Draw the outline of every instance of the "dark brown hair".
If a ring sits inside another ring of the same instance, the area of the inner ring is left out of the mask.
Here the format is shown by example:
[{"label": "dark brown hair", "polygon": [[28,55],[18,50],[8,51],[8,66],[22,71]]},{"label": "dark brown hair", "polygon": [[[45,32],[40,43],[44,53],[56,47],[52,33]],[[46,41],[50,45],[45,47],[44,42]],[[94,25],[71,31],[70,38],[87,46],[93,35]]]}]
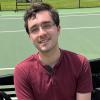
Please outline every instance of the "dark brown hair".
[{"label": "dark brown hair", "polygon": [[32,18],[30,17],[35,17],[38,12],[46,10],[49,11],[53,20],[57,27],[58,25],[59,27],[59,21],[60,23],[59,19],[59,15],[57,11],[50,5],[46,3],[39,2],[37,3],[33,3],[29,9],[27,10],[26,11],[25,16],[24,14],[24,19],[25,25],[24,25],[27,33],[29,34],[28,23],[28,19]]}]

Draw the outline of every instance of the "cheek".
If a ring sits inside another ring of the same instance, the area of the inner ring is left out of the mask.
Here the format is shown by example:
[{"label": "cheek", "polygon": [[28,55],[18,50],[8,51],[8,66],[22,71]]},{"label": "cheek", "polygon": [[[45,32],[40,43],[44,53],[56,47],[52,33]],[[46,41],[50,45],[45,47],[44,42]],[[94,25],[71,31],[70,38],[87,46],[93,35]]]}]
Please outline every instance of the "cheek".
[{"label": "cheek", "polygon": [[58,42],[59,33],[55,33],[57,34],[53,34],[52,39],[53,44],[54,43]]},{"label": "cheek", "polygon": [[36,36],[34,36],[30,34],[29,37],[32,42],[35,42],[36,40]]}]

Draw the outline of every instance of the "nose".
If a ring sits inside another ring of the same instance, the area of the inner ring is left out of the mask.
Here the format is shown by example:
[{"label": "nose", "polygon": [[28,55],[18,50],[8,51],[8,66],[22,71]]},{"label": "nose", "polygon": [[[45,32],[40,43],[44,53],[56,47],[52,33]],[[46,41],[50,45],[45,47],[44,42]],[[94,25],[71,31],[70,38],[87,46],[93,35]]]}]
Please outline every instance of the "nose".
[{"label": "nose", "polygon": [[46,30],[45,30],[41,27],[39,27],[39,36],[42,36],[46,34],[47,33]]}]

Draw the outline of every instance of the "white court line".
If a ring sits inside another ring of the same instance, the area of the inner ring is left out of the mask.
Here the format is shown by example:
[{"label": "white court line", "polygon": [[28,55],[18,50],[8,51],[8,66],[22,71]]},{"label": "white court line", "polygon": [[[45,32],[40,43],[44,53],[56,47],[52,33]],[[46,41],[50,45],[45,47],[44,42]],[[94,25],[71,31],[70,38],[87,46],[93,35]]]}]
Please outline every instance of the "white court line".
[{"label": "white court line", "polygon": [[12,19],[10,20],[17,19],[24,19],[20,17],[19,18],[11,17],[10,18],[4,17],[0,17],[0,19]]},{"label": "white court line", "polygon": [[7,70],[14,70],[14,68],[0,68],[0,71]]},{"label": "white court line", "polygon": [[69,14],[65,14],[60,16],[61,17],[76,17],[74,16],[78,17],[77,16],[81,17],[88,16],[100,16],[100,14],[72,14],[74,15]]},{"label": "white court line", "polygon": [[80,12],[58,12],[60,16],[61,15],[66,14],[70,15],[71,14],[76,14],[74,15],[79,14],[99,14],[100,13],[100,9],[99,11],[87,12],[83,11],[83,12],[78,11]]},{"label": "white court line", "polygon": [[91,27],[75,27],[71,28],[73,27],[69,28],[71,27],[67,28],[62,28],[62,30],[72,30],[85,29],[95,29],[100,28],[100,26],[95,26]]},{"label": "white court line", "polygon": [[[75,27],[63,28],[60,30],[73,30],[86,29],[95,29],[100,28],[100,26],[94,26],[92,27]],[[0,31],[0,33],[10,33],[13,32],[11,33],[18,32],[25,32],[25,30],[16,30],[14,31]]]},{"label": "white court line", "polygon": [[25,30],[16,30],[14,31],[0,31],[0,33],[9,33],[20,32],[25,32]]},{"label": "white court line", "polygon": [[[73,16],[71,17],[78,16],[99,16],[100,14],[100,13],[64,13],[60,14],[60,17],[68,17]],[[10,16],[10,18],[7,17],[9,16],[0,16],[0,19],[23,19],[23,15],[22,17],[14,16]],[[17,18],[14,17],[19,17]]]}]

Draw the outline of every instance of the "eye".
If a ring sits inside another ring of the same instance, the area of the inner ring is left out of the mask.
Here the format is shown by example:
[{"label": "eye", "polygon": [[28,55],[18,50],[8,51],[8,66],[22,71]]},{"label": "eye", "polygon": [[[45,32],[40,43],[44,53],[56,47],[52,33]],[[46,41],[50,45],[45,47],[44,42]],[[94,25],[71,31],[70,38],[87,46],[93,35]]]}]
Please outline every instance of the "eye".
[{"label": "eye", "polygon": [[48,23],[46,23],[42,24],[42,28],[45,29],[49,29],[55,24],[50,22]]},{"label": "eye", "polygon": [[34,33],[38,32],[39,28],[35,26],[36,27],[32,27],[30,30],[30,33]]}]

